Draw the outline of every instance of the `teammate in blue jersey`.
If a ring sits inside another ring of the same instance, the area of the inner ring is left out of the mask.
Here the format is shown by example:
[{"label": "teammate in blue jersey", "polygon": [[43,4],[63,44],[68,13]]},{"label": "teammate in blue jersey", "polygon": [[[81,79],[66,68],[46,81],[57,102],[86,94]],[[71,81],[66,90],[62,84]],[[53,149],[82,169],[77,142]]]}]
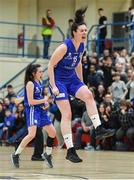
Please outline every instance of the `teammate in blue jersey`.
[{"label": "teammate in blue jersey", "polygon": [[87,34],[87,27],[84,21],[85,12],[87,8],[80,8],[75,13],[75,17],[74,22],[71,29],[72,38],[64,41],[54,52],[49,62],[48,69],[48,73],[50,81],[50,87],[53,95],[60,111],[62,116],[61,123],[61,129],[67,149],[67,154],[65,158],[75,163],[82,162],[82,160],[77,154],[75,149],[73,145],[72,137],[71,122],[71,110],[69,102],[69,95],[75,96],[75,97],[80,99],[85,102],[88,114],[91,119],[96,130],[96,138],[102,139],[113,135],[114,131],[109,129],[107,130],[101,127],[101,124],[96,105],[92,94],[88,87],[83,83],[82,70],[81,58],[84,50],[84,44],[86,40]]},{"label": "teammate in blue jersey", "polygon": [[15,167],[19,168],[19,156],[24,148],[25,148],[30,141],[35,137],[36,133],[37,127],[44,127],[44,128],[48,135],[46,151],[42,156],[49,167],[51,168],[53,167],[51,159],[52,146],[53,146],[54,139],[56,135],[56,132],[54,127],[49,117],[45,108],[47,105],[46,98],[44,98],[43,93],[43,87],[41,83],[41,80],[43,73],[41,66],[42,65],[36,64],[29,64],[26,70],[25,77],[25,86],[24,101],[26,117],[28,129],[28,133],[21,142],[15,153],[12,154],[11,157],[12,162]]}]

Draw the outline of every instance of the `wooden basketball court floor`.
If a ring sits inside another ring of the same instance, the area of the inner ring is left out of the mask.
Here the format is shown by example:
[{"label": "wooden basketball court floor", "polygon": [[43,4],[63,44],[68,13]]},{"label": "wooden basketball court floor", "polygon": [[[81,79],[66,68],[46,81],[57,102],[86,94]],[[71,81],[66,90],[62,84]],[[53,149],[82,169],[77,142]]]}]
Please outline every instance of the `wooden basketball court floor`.
[{"label": "wooden basketball court floor", "polygon": [[14,168],[11,163],[10,158],[11,153],[14,151],[14,147],[7,147],[4,146],[0,147],[0,179],[8,179],[6,180],[13,179],[68,179],[87,179],[91,180],[100,179],[134,179],[134,152],[129,152],[97,151],[93,151],[95,152],[81,150],[77,151],[81,158],[83,158],[83,162],[78,164],[72,163],[65,159],[66,151],[65,149],[54,149],[53,152],[53,162],[54,168],[50,169],[45,165],[45,162],[41,161],[30,161],[31,157],[33,150],[33,149],[29,147],[25,149],[20,158],[20,168],[18,169]]}]

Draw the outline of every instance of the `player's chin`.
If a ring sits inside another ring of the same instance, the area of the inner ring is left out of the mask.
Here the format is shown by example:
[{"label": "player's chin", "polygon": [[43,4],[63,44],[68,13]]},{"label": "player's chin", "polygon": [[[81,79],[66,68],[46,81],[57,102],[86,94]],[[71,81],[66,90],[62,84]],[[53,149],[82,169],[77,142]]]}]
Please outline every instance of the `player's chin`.
[{"label": "player's chin", "polygon": [[85,43],[86,41],[86,37],[82,37],[81,40],[81,42]]}]

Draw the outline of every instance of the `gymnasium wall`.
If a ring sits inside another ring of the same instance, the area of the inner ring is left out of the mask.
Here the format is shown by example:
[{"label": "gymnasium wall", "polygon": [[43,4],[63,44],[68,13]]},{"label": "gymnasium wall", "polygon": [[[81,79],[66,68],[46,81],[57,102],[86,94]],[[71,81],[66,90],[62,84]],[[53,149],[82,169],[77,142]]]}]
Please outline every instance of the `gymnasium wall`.
[{"label": "gymnasium wall", "polygon": [[127,11],[130,6],[131,6],[132,0],[22,0],[5,0],[7,1],[0,0],[0,21],[8,21],[25,23],[40,24],[41,24],[41,19],[44,14],[45,16],[45,10],[49,8],[53,10],[53,15],[55,18],[56,23],[63,31],[65,34],[68,25],[67,21],[69,18],[73,18],[73,14],[76,8],[78,8],[82,6],[88,5],[88,8],[86,16],[86,21],[89,29],[93,24],[97,24],[98,20],[98,18],[97,9],[101,7],[105,9],[105,13],[108,18],[108,21],[111,22],[112,20],[112,13],[115,12]]},{"label": "gymnasium wall", "polygon": [[[18,73],[26,67],[29,63],[34,62],[32,61],[36,59],[28,58],[14,58],[0,57],[0,87],[8,81]],[[13,85],[15,92],[16,92],[22,88],[24,84],[24,79],[25,71],[24,71],[14,80],[13,80],[11,84]],[[48,62],[48,60],[44,59],[37,59],[36,63],[38,63],[42,65],[43,69],[47,68]],[[1,90],[0,91],[0,97],[4,97],[4,96],[7,92],[6,93],[6,88]],[[45,70],[44,77],[45,78],[47,77],[47,73]]]}]

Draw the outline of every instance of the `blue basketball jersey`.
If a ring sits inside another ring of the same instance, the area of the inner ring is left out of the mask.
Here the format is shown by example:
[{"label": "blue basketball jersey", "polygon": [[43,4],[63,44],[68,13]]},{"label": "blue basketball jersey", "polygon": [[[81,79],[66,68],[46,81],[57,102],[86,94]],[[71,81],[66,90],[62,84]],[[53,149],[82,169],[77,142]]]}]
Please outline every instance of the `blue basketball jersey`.
[{"label": "blue basketball jersey", "polygon": [[62,58],[56,66],[54,70],[55,82],[56,85],[59,91],[59,95],[55,96],[54,95],[52,92],[51,85],[50,86],[50,91],[55,100],[64,100],[69,98],[69,95],[75,96],[75,95],[79,88],[80,88],[85,85],[84,84],[78,77],[75,71],[75,69],[80,61],[82,55],[84,50],[84,43],[81,43],[77,51],[76,50],[73,43],[71,39],[68,39],[64,41],[64,45],[65,43],[67,47],[67,51],[63,58]]},{"label": "blue basketball jersey", "polygon": [[[28,102],[27,94],[26,91],[26,87],[25,89],[24,98],[25,112],[27,121],[27,125],[28,127],[31,126],[35,125],[39,127],[42,127],[48,125],[52,123],[48,115],[47,111],[45,111],[42,107],[46,106],[45,105],[45,103],[34,105],[30,105]],[[33,98],[37,100],[43,99],[44,98],[43,95],[43,87],[41,83],[42,82],[39,82],[33,81],[34,87]]]},{"label": "blue basketball jersey", "polygon": [[[33,98],[39,100],[44,98],[43,95],[43,87],[41,82],[32,81],[34,85],[34,93],[33,91],[34,95],[33,93]],[[28,102],[26,90],[26,89],[25,87],[24,96],[24,105],[26,106],[30,106]],[[34,105],[37,106],[41,106],[45,104],[40,104],[38,105]]]},{"label": "blue basketball jersey", "polygon": [[63,58],[62,58],[56,66],[54,70],[56,80],[58,78],[62,79],[66,78],[64,79],[70,78],[76,74],[75,69],[79,62],[81,58],[81,56],[84,50],[84,43],[81,43],[77,51],[76,50],[73,43],[71,39],[67,39],[62,43],[66,44],[67,48],[67,51]]}]

